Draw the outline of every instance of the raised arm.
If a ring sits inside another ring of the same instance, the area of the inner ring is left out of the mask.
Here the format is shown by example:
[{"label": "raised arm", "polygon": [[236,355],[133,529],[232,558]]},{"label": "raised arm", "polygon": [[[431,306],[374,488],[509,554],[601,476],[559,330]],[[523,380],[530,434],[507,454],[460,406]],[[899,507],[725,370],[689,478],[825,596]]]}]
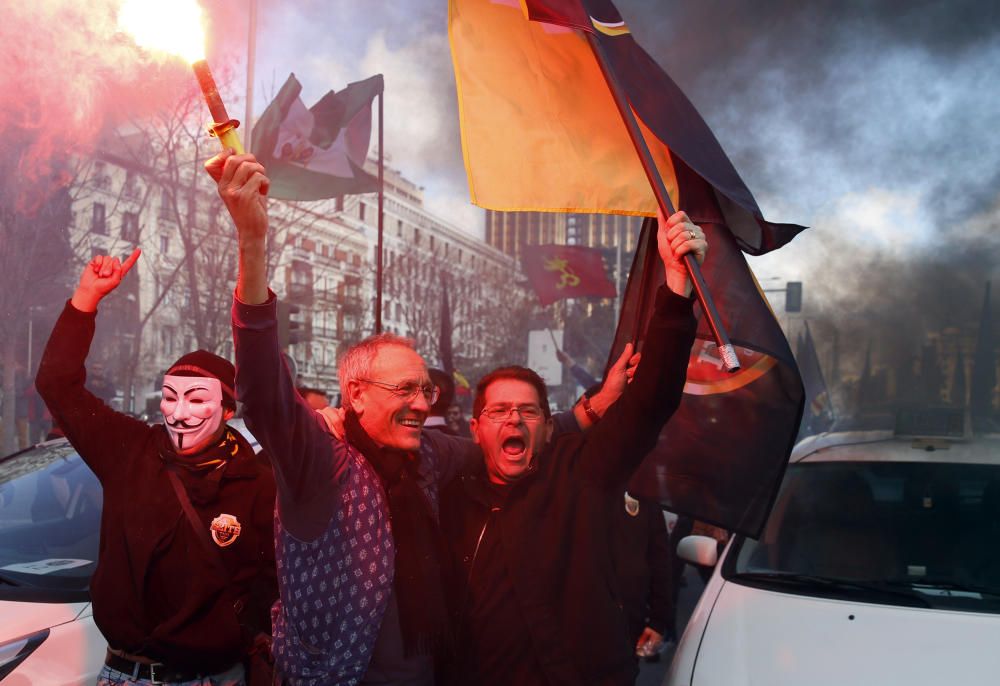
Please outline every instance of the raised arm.
[{"label": "raised arm", "polygon": [[296,538],[310,541],[323,533],[332,514],[336,499],[331,496],[350,465],[345,444],[331,438],[317,414],[297,394],[294,381],[282,358],[277,336],[276,299],[267,287],[266,246],[268,223],[266,200],[269,183],[264,169],[251,154],[235,155],[227,151],[206,162],[206,171],[217,181],[219,193],[232,217],[238,233],[239,271],[232,316],[236,365],[236,392],[249,428],[264,448],[274,467],[282,524]]},{"label": "raised arm", "polygon": [[686,377],[687,364],[696,329],[696,323],[692,312],[691,285],[682,260],[685,254],[693,252],[699,262],[703,262],[708,248],[703,232],[689,220],[685,212],[679,212],[666,219],[660,217],[657,237],[660,256],[665,268],[666,282],[657,293],[642,357],[634,376],[619,400],[612,405],[599,423],[588,432],[583,457],[583,466],[601,483],[614,492],[622,491],[628,478],[654,446],[663,426],[679,405]]},{"label": "raised arm", "polygon": [[98,303],[117,287],[139,257],[141,251],[137,248],[123,265],[117,258],[97,256],[83,269],[79,284],[52,331],[41,360],[35,384],[54,420],[101,481],[105,484],[123,471],[119,467],[123,458],[127,458],[132,448],[150,429],[145,423],[113,410],[85,388],[86,371],[85,363],[95,331]]}]

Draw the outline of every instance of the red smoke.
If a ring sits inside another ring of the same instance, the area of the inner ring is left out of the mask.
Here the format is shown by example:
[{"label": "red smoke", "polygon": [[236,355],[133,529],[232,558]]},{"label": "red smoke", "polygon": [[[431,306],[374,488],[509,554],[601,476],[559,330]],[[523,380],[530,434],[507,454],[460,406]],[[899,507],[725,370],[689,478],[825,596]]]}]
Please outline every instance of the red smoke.
[{"label": "red smoke", "polygon": [[[118,0],[34,0],[30,2],[6,3],[0,27],[0,43],[5,54],[0,60],[0,155],[17,155],[15,166],[22,181],[51,179],[59,160],[71,154],[86,154],[93,150],[102,132],[122,123],[126,118],[140,120],[172,105],[196,88],[189,66],[177,60],[162,61],[139,50],[117,27]],[[240,38],[245,37],[245,19],[240,12],[234,19]],[[27,141],[22,147],[3,142],[12,139]]]}]

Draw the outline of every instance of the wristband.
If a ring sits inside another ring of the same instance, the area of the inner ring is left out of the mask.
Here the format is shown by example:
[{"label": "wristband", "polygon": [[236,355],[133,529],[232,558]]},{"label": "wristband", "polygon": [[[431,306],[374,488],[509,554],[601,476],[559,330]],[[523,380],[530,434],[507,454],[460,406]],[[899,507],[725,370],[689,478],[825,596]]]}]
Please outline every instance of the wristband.
[{"label": "wristband", "polygon": [[592,407],[588,396],[585,393],[581,398],[580,402],[587,417],[595,424],[599,422],[601,418]]}]

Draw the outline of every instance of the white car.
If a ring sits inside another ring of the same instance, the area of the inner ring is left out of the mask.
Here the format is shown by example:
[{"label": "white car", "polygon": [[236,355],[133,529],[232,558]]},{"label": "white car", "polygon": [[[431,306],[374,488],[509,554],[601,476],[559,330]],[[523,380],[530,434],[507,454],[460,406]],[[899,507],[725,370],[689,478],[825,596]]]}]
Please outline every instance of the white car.
[{"label": "white car", "polygon": [[[0,459],[0,683],[53,686],[94,685],[105,660],[106,641],[93,621],[88,586],[97,561],[102,497],[101,487],[95,476],[64,438],[30,448]],[[256,451],[260,448],[239,419],[229,423],[246,436]]]},{"label": "white car", "polygon": [[[794,686],[1000,684],[1000,436],[969,439],[904,437],[882,431],[827,434],[803,440],[794,450],[780,491],[760,541],[735,536],[725,549],[677,647],[665,682],[666,686]],[[716,541],[694,536],[682,540],[677,552],[691,563],[716,564]]]}]

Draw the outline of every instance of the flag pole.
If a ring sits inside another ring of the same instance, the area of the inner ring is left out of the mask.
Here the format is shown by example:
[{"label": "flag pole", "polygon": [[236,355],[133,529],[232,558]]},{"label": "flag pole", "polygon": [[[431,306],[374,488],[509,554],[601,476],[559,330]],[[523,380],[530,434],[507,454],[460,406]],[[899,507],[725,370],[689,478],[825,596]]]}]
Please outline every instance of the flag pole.
[{"label": "flag pole", "polygon": [[[645,171],[660,208],[665,216],[670,217],[675,211],[666,188],[653,160],[647,144],[643,137],[624,91],[607,65],[608,61],[602,45],[596,35],[589,31],[584,31],[590,46],[607,84]],[[719,354],[728,372],[734,372],[740,369],[739,361],[707,286],[699,265],[693,255],[687,253],[683,259],[707,322],[717,343]]]},{"label": "flag pole", "polygon": [[378,201],[377,234],[377,256],[375,322],[375,334],[382,333],[383,268],[383,250],[384,216],[383,206],[384,202],[384,180],[383,111],[384,85],[378,95],[379,102],[378,109],[379,116],[378,137]]},{"label": "flag pole", "polygon": [[244,140],[247,151],[252,149],[252,123],[254,90],[257,23],[257,0],[250,0],[248,22],[247,57],[246,100],[244,127]]},{"label": "flag pole", "polygon": [[615,307],[614,311],[616,322],[620,316],[622,296],[621,289],[621,274],[623,242],[624,238],[623,222],[618,222],[616,258],[615,285],[616,292]]}]

